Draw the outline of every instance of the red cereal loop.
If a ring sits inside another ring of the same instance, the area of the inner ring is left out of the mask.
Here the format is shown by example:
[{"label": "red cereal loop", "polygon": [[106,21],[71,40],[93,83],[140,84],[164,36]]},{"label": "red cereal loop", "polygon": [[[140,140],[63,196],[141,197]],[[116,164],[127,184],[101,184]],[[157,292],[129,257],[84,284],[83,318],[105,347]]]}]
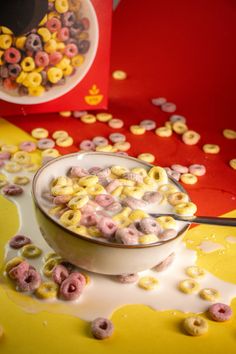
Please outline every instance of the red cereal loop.
[{"label": "red cereal loop", "polygon": [[9,243],[10,247],[15,249],[19,249],[23,247],[23,246],[31,243],[31,239],[23,235],[17,235],[12,238],[11,239]]},{"label": "red cereal loop", "polygon": [[109,337],[113,334],[114,330],[114,327],[112,322],[108,319],[100,317],[101,318],[96,318],[91,324],[91,331],[93,336],[97,339],[105,339]]}]

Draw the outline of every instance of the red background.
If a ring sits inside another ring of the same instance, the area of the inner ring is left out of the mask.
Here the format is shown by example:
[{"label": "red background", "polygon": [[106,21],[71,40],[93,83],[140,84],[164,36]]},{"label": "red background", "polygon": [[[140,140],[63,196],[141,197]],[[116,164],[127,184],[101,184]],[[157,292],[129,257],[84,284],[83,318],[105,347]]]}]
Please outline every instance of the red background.
[{"label": "red background", "polygon": [[[135,156],[144,152],[150,152],[156,155],[155,163],[165,167],[173,163],[180,163],[187,165],[194,163],[204,163],[207,168],[207,174],[199,179],[198,183],[192,186],[185,186],[198,208],[198,215],[218,215],[236,209],[236,171],[229,167],[228,161],[236,156],[236,140],[225,139],[221,133],[224,128],[236,129],[235,117],[236,89],[235,91],[236,73],[235,67],[236,59],[235,45],[236,31],[236,2],[232,0],[181,0],[149,1],[122,0],[114,15],[111,60],[111,70],[120,69],[127,71],[128,79],[124,81],[116,81],[111,78],[109,112],[125,121],[125,127],[120,130],[132,144],[130,155]],[[170,116],[150,103],[150,98],[163,96],[177,105],[177,113],[186,116],[189,128],[201,133],[201,141],[195,146],[188,146],[182,143],[180,137],[175,134],[170,138],[159,138],[152,131],[140,136],[135,136],[128,132],[129,124],[137,124],[143,119],[155,119],[160,127]],[[63,118],[56,114],[46,114],[23,117],[12,117],[7,120],[29,132],[36,127],[45,127],[51,132],[57,129],[65,129],[75,138],[75,145],[60,152],[64,153],[78,150],[78,144],[84,139],[100,135],[107,136],[113,131],[105,124],[99,122],[93,125],[86,125],[74,118]],[[204,154],[201,148],[204,143],[220,144],[221,152],[216,155]]]}]

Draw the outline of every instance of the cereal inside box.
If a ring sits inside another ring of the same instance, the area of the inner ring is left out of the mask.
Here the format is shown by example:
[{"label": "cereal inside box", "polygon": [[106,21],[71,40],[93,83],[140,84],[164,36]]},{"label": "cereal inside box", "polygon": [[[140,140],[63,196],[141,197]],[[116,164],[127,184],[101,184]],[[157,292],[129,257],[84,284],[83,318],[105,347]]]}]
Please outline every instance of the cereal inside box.
[{"label": "cereal inside box", "polygon": [[108,84],[111,27],[112,7],[112,0],[13,0],[9,2],[3,2],[0,17],[0,114],[5,115],[39,113],[72,110],[106,109]]}]

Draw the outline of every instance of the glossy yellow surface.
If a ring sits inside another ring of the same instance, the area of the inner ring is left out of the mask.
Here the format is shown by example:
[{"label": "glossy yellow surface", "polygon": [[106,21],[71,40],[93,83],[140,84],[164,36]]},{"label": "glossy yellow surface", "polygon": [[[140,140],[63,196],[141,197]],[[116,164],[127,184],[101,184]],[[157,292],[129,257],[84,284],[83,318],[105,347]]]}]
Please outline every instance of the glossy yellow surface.
[{"label": "glossy yellow surface", "polygon": [[[115,329],[113,337],[107,340],[101,341],[96,340],[91,336],[89,323],[68,315],[50,313],[50,305],[48,305],[48,312],[44,311],[37,313],[26,312],[17,304],[23,299],[29,303],[29,309],[33,300],[10,289],[6,292],[3,284],[0,278],[0,324],[3,328],[4,334],[0,341],[0,354],[26,354],[30,353],[39,354],[61,354],[66,353],[75,354],[79,353],[84,354],[117,354],[124,353],[135,354],[144,353],[149,354],[158,353],[172,354],[179,353],[183,354],[196,353],[206,354],[213,353],[234,353],[236,349],[236,299],[232,303],[235,318],[226,323],[219,323],[208,320],[209,330],[204,336],[192,338],[184,333],[181,326],[182,320],[190,315],[173,310],[159,312],[142,305],[129,305],[115,311],[112,316]],[[197,265],[202,267],[225,281],[236,283],[236,243],[229,244],[224,237],[231,236],[236,236],[236,228],[207,226],[194,227],[187,233],[185,240],[187,247],[196,250],[198,255]],[[1,269],[4,252],[4,247],[8,239],[18,231],[18,213],[14,205],[0,196],[0,255]],[[23,140],[33,140],[27,134],[0,120],[0,140],[6,140],[6,143],[18,143]],[[205,255],[198,247],[203,240],[210,240],[222,244],[225,248]],[[226,216],[236,217],[236,210]],[[14,297],[14,301],[10,298]]]}]

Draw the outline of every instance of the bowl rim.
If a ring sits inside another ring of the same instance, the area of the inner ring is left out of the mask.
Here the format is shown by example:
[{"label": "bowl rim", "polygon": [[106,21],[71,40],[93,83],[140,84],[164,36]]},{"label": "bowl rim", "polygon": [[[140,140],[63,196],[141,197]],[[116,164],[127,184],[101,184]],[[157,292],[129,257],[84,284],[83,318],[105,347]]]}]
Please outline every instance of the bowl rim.
[{"label": "bowl rim", "polygon": [[[190,226],[191,222],[186,222],[186,225],[178,232],[176,236],[170,239],[153,243],[147,244],[142,244],[128,245],[117,243],[107,242],[81,235],[76,233],[62,225],[59,221],[55,220],[48,215],[45,211],[40,204],[36,195],[36,188],[37,182],[40,177],[41,173],[49,166],[54,164],[61,160],[69,158],[80,155],[104,155],[114,157],[120,157],[126,160],[136,161],[150,168],[158,165],[153,165],[151,164],[133,157],[129,156],[116,155],[115,153],[105,152],[93,152],[81,151],[79,152],[71,153],[56,158],[49,161],[38,169],[33,178],[32,183],[32,189],[31,191],[33,200],[35,205],[48,220],[56,224],[59,228],[68,233],[72,236],[81,240],[95,244],[99,244],[101,246],[105,246],[114,248],[131,249],[141,249],[146,248],[157,247],[175,240],[186,232]],[[170,176],[167,177],[174,183],[181,191],[189,196],[185,189],[175,180]]]},{"label": "bowl rim", "polygon": [[[0,99],[6,102],[11,103],[18,105],[31,106],[51,103],[56,100],[59,99],[68,94],[80,84],[88,73],[92,66],[96,57],[98,49],[99,43],[99,32],[100,30],[96,11],[95,10],[93,2],[90,0],[83,0],[90,9],[95,29],[94,33],[93,44],[90,48],[90,59],[86,63],[85,69],[77,80],[70,80],[61,87],[55,87],[56,90],[53,93],[53,88],[47,92],[45,91],[42,96],[21,96],[19,95],[15,96],[10,94],[6,91],[0,89]],[[46,97],[49,92],[49,98],[44,98]],[[64,86],[66,88],[63,90]]]}]

